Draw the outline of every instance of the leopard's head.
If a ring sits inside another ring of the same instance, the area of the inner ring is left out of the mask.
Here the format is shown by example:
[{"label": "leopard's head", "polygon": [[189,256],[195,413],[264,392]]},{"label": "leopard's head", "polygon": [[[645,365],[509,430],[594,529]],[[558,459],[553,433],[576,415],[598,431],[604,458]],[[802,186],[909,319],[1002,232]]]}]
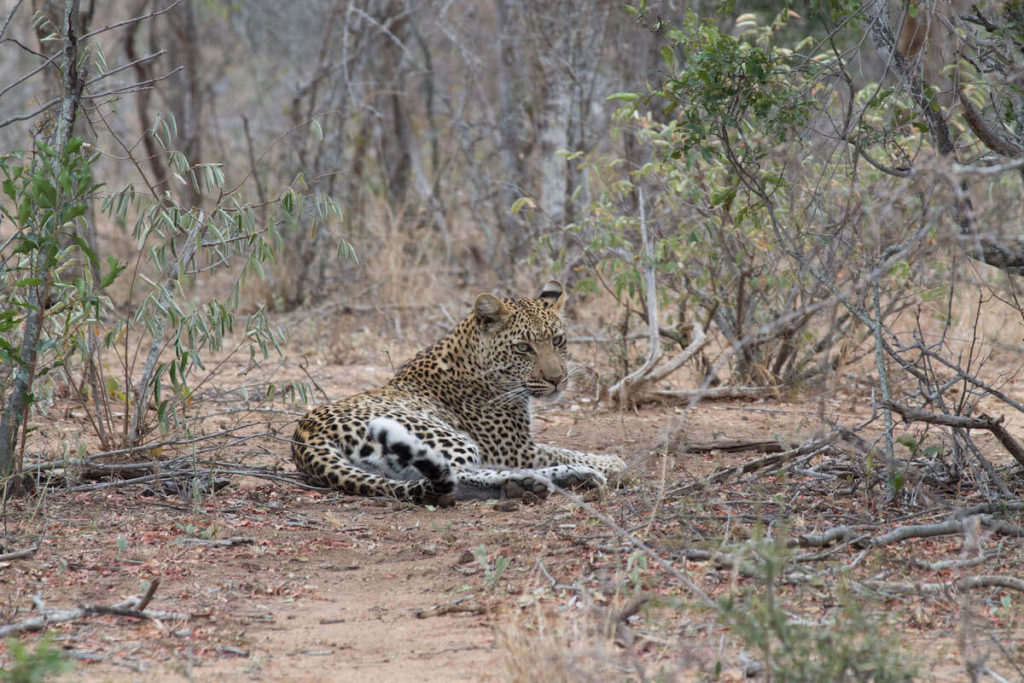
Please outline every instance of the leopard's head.
[{"label": "leopard's head", "polygon": [[567,386],[569,373],[569,357],[562,315],[566,295],[562,284],[556,281],[549,281],[537,298],[502,299],[490,294],[481,294],[475,299],[473,315],[480,336],[481,368],[508,396],[554,397]]}]

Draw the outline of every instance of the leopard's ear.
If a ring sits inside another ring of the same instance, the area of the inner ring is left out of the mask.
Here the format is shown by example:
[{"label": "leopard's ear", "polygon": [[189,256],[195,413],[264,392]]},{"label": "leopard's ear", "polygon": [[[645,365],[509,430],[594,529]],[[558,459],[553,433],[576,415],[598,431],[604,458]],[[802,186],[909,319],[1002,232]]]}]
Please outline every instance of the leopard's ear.
[{"label": "leopard's ear", "polygon": [[486,332],[493,333],[505,326],[512,314],[510,308],[499,298],[491,294],[481,293],[476,298],[474,305],[474,315]]},{"label": "leopard's ear", "polygon": [[544,306],[557,312],[561,311],[566,298],[566,294],[563,286],[559,281],[551,280],[545,285],[538,298]]}]

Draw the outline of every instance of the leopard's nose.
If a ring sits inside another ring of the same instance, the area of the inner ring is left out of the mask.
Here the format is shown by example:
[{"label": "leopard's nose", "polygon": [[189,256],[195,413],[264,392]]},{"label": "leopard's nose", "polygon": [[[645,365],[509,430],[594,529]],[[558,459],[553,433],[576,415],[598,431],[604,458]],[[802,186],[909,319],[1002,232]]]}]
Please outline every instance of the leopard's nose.
[{"label": "leopard's nose", "polygon": [[547,379],[550,383],[556,386],[560,386],[565,380],[567,376],[563,373],[551,376],[548,376]]}]

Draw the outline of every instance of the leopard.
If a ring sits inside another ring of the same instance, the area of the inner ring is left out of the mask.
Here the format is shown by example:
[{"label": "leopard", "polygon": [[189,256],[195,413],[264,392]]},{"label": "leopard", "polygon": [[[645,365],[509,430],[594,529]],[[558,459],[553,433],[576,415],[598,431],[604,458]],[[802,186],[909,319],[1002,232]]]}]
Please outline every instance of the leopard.
[{"label": "leopard", "polygon": [[537,297],[501,297],[485,292],[476,296],[470,313],[442,338],[417,353],[383,386],[315,408],[298,422],[291,443],[291,456],[297,468],[311,484],[358,496],[388,497],[416,504],[450,506],[457,500],[546,497],[557,488],[595,487],[605,491],[609,484],[620,484],[627,465],[619,455],[590,453],[536,443],[533,436],[533,404],[536,399],[553,400],[563,393],[576,366],[569,353],[563,315],[567,294],[559,280],[547,282]]}]

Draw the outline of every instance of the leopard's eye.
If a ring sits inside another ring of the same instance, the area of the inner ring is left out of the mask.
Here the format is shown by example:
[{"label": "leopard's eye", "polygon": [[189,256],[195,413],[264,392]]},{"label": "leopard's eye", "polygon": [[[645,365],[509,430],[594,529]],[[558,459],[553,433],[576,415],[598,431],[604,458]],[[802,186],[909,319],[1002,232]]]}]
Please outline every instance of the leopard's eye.
[{"label": "leopard's eye", "polygon": [[552,344],[557,347],[562,346],[565,342],[565,337],[561,334],[557,334],[552,339]]},{"label": "leopard's eye", "polygon": [[516,350],[521,353],[529,353],[533,350],[530,344],[523,342],[519,342],[515,344]]}]

